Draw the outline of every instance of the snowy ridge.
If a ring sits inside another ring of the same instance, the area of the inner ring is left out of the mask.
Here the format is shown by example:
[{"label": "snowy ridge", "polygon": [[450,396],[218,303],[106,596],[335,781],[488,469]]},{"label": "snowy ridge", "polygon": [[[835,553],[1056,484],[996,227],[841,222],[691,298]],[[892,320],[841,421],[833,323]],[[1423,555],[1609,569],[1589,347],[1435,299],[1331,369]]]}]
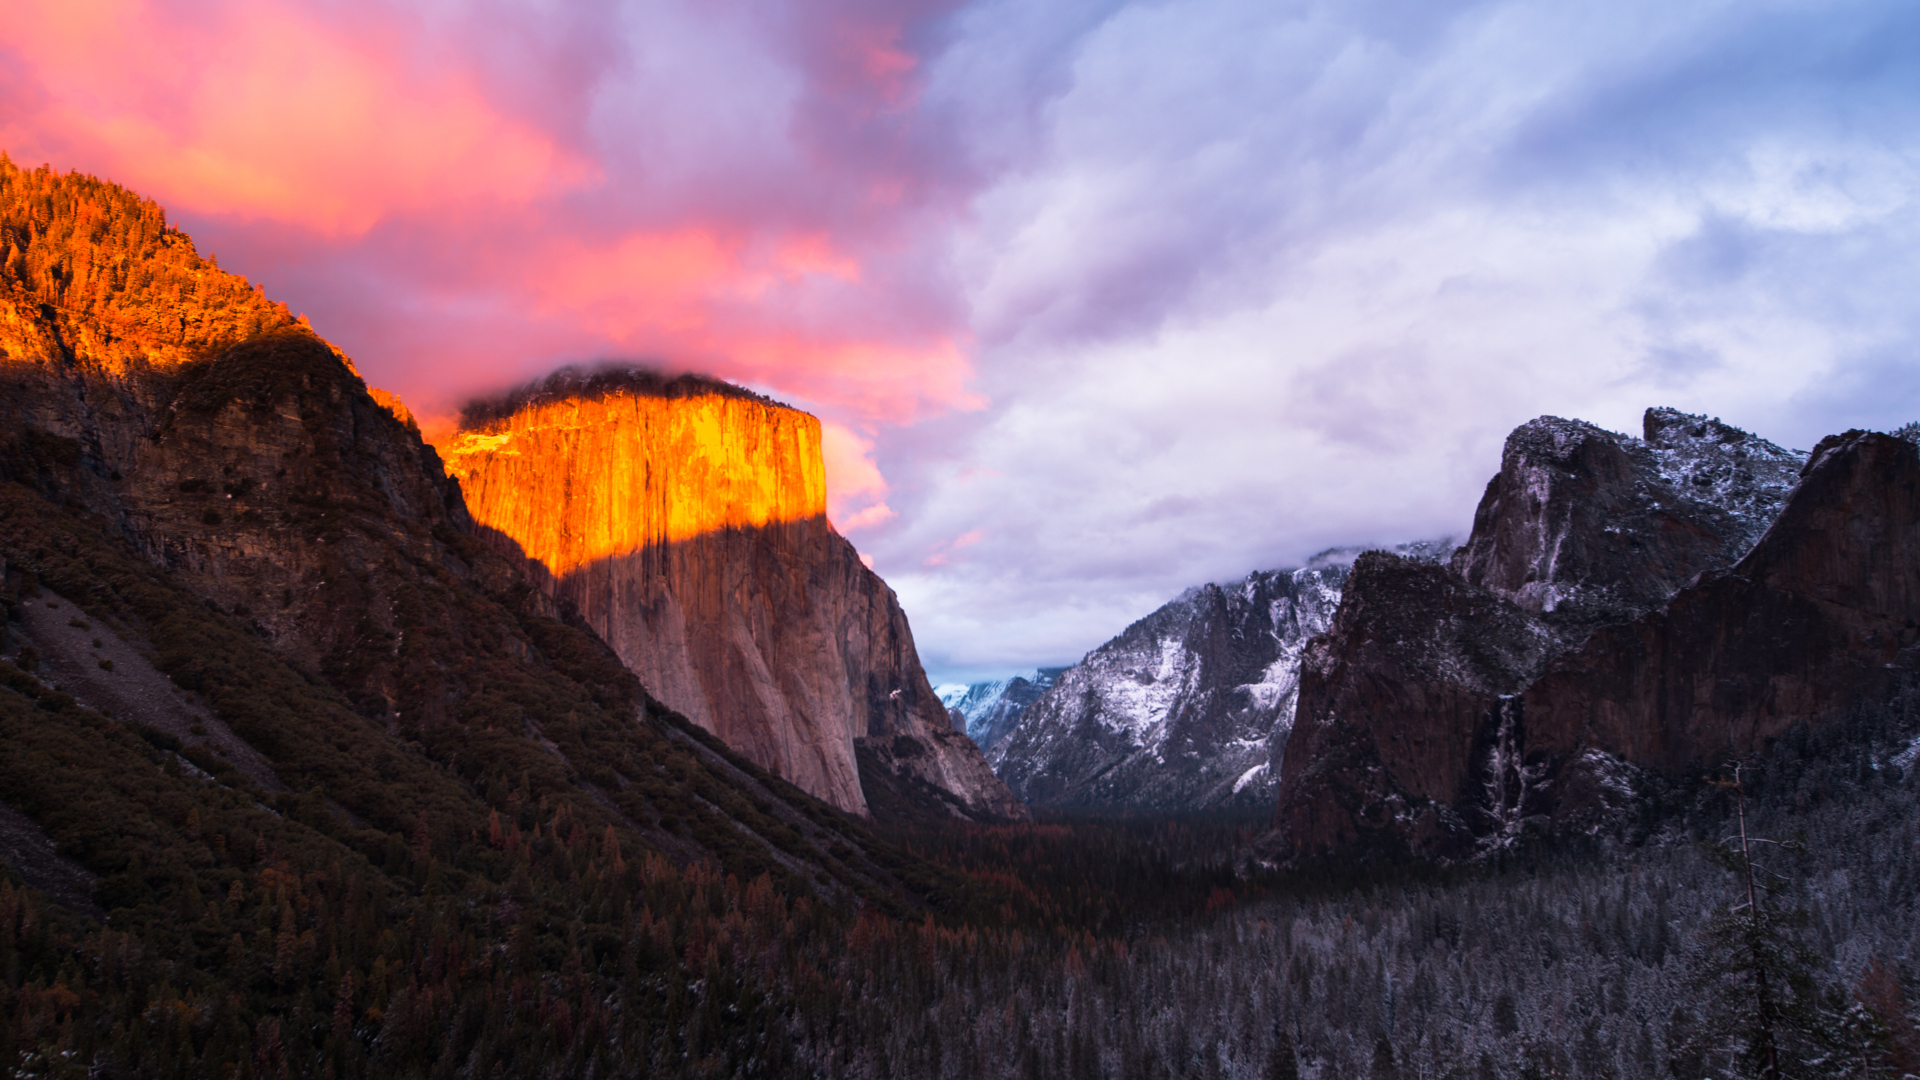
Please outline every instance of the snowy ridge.
[{"label": "snowy ridge", "polygon": [[[1239,581],[1190,588],[1069,668],[1023,713],[1015,730],[984,747],[997,773],[1029,804],[1105,809],[1196,810],[1227,806],[1265,807],[1274,799],[1283,749],[1297,703],[1301,657],[1309,640],[1329,627],[1349,570],[1362,548],[1329,550],[1298,569],[1257,572]],[[1397,553],[1436,562],[1452,550],[1451,542],[1404,544]]]},{"label": "snowy ridge", "polygon": [[1667,408],[1649,408],[1643,416],[1644,439],[1609,431],[1583,421],[1544,415],[1516,428],[1506,440],[1501,469],[1476,515],[1475,531],[1451,563],[1455,572],[1535,612],[1560,615],[1557,623],[1582,630],[1631,618],[1658,603],[1700,569],[1735,563],[1763,535],[1798,482],[1806,456],[1714,419]]},{"label": "snowy ridge", "polygon": [[1017,724],[1021,713],[1045,691],[1066,668],[1034,668],[1002,679],[969,684],[943,684],[934,691],[950,714],[958,714],[955,726],[963,731],[984,751],[1005,737]]},{"label": "snowy ridge", "polygon": [[1687,414],[1666,407],[1647,410],[1645,444],[1652,458],[1656,474],[1682,499],[1708,504],[1725,513],[1735,524],[1742,551],[1750,548],[1773,522],[1798,480],[1807,456],[1804,452],[1785,449],[1763,438],[1725,424],[1715,418]]}]

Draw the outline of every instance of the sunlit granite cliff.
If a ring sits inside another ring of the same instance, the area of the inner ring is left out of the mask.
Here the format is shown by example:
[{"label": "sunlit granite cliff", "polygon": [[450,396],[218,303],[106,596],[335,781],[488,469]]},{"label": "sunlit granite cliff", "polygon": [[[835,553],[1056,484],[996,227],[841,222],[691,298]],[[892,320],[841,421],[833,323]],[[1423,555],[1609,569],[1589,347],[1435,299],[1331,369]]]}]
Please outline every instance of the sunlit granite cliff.
[{"label": "sunlit granite cliff", "polygon": [[570,369],[504,398],[471,406],[444,450],[472,513],[504,550],[522,552],[541,587],[577,609],[656,696],[767,768],[844,809],[865,813],[874,782],[947,803],[955,813],[1006,816],[1025,813],[967,738],[954,730],[919,663],[905,616],[891,591],[829,523],[818,420],[716,380],[608,368],[593,374]]}]

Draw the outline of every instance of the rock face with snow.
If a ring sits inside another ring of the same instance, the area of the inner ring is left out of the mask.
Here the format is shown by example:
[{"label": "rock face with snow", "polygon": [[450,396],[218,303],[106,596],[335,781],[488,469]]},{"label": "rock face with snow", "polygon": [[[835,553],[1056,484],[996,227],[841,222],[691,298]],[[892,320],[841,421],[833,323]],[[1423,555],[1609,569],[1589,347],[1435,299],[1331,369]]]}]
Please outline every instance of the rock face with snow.
[{"label": "rock face with snow", "polygon": [[1668,771],[1753,754],[1796,722],[1820,723],[1843,716],[1857,701],[1883,700],[1920,655],[1920,456],[1912,442],[1880,434],[1851,432],[1822,441],[1780,517],[1743,560],[1681,591],[1658,611],[1597,633],[1526,690],[1520,701],[1532,751],[1552,760],[1591,746],[1639,764]]},{"label": "rock face with snow", "polygon": [[[1462,857],[1505,843],[1531,826],[1588,827],[1623,808],[1637,769],[1672,771],[1704,763],[1716,753],[1752,753],[1796,719],[1817,720],[1896,656],[1909,585],[1894,566],[1913,539],[1901,534],[1905,477],[1890,447],[1911,446],[1879,435],[1822,451],[1801,479],[1801,456],[1707,418],[1658,409],[1647,411],[1643,440],[1548,416],[1515,430],[1477,514],[1473,534],[1445,569],[1418,573],[1362,562],[1330,634],[1312,644],[1304,661],[1299,718],[1287,748],[1277,819],[1286,855],[1325,854],[1377,842],[1427,855]],[[1862,573],[1880,574],[1865,600],[1828,611],[1814,599]],[[1786,585],[1750,580],[1761,568],[1783,563],[1796,568]],[[1851,467],[1863,453],[1878,464]]]},{"label": "rock face with snow", "polygon": [[1453,557],[1453,569],[1461,576],[1571,630],[1621,621],[1651,609],[1705,570],[1729,565],[1748,551],[1774,517],[1798,478],[1802,456],[1715,420],[1656,407],[1645,412],[1642,439],[1624,437],[1577,420],[1542,417],[1515,430],[1507,439],[1500,472],[1490,481],[1469,540]]},{"label": "rock face with snow", "polygon": [[955,684],[936,688],[936,692],[953,717],[956,729],[963,730],[983,751],[987,751],[1013,731],[1027,708],[1040,698],[1066,669],[1061,667],[1035,669],[1006,678],[970,684]]},{"label": "rock face with snow", "polygon": [[[1097,649],[1064,673],[1021,715],[1017,728],[991,745],[988,759],[1015,792],[1032,805],[1099,810],[1179,811],[1272,805],[1282,750],[1294,717],[1300,655],[1309,640],[1329,627],[1354,552],[1332,552],[1301,569],[1255,573],[1240,582],[1193,588]],[[1432,545],[1418,549],[1431,558]]]},{"label": "rock face with snow", "polygon": [[1477,804],[1469,781],[1478,769],[1476,740],[1504,696],[1516,693],[1537,677],[1562,643],[1542,619],[1492,591],[1464,580],[1444,566],[1414,562],[1383,553],[1367,553],[1357,561],[1330,632],[1312,641],[1303,658],[1299,716],[1286,745],[1280,784],[1280,819],[1299,855],[1347,848],[1372,832],[1386,832],[1450,854],[1471,843],[1472,830],[1465,818]]}]

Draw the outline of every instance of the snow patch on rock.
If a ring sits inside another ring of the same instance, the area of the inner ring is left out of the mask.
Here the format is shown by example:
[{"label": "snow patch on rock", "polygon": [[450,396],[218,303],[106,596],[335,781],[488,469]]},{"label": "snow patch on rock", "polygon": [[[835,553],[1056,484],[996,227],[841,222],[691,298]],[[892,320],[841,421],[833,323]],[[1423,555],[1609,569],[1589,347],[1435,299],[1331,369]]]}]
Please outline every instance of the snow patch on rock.
[{"label": "snow patch on rock", "polygon": [[[1190,588],[1069,668],[1026,710],[1015,730],[989,747],[988,760],[1017,793],[1034,805],[1161,811],[1268,805],[1274,798],[1281,756],[1296,712],[1301,662],[1308,640],[1327,629],[1340,602],[1342,585],[1360,548],[1326,551],[1302,567],[1253,573],[1243,580]],[[1404,545],[1398,553],[1425,561],[1442,561],[1452,550],[1451,541]]]}]

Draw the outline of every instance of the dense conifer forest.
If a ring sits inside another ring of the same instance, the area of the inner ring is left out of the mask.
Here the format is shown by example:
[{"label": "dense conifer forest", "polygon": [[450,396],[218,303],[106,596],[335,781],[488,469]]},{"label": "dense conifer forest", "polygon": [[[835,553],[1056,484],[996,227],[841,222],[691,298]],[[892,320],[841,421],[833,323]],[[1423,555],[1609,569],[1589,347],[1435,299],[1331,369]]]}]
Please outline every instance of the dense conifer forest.
[{"label": "dense conifer forest", "polygon": [[296,323],[284,304],[267,299],[257,288],[200,256],[188,235],[168,224],[161,206],[117,185],[82,174],[60,173],[48,168],[21,169],[0,152],[0,203],[7,211],[0,219],[0,287],[56,315],[69,336],[104,358],[124,362],[153,356],[182,359]]}]

